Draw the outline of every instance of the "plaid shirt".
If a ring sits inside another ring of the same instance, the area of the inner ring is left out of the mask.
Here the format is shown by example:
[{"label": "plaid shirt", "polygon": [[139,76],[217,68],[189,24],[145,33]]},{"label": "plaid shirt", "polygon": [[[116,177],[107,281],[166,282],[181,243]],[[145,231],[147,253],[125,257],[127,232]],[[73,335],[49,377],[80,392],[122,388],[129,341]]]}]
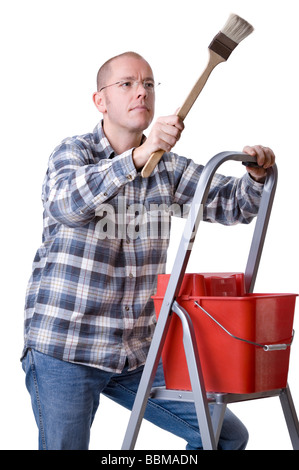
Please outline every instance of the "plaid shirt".
[{"label": "plaid shirt", "polygon": [[[165,219],[170,223],[169,208],[182,208],[181,216],[190,203],[203,167],[173,153],[165,154],[151,176],[143,179],[132,162],[132,149],[116,156],[99,123],[93,133],[65,139],[52,153],[43,186],[42,196],[44,212],[43,241],[35,256],[32,273],[27,289],[25,311],[25,343],[23,355],[28,347],[63,360],[87,365],[114,372],[121,372],[127,359],[131,370],[145,363],[156,322],[152,298],[155,291],[158,274],[165,272],[166,256],[169,240]],[[240,179],[215,175],[204,214],[204,220],[230,225],[237,223],[249,223],[257,211],[263,186],[253,181],[247,173]],[[161,206],[165,209],[161,219]]]}]

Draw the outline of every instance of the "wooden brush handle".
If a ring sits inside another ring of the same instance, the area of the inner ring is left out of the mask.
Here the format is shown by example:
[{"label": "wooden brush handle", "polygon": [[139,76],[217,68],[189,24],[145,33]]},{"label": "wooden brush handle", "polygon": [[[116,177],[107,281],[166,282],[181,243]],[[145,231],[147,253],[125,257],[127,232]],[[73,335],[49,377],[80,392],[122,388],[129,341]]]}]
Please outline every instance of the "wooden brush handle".
[{"label": "wooden brush handle", "polygon": [[[220,63],[226,61],[221,56],[217,54],[213,51],[209,49],[209,54],[210,54],[208,63],[204,71],[195,84],[181,107],[176,114],[183,120],[184,120],[206,83],[209,76],[214,68]],[[142,177],[146,177],[150,176],[152,172],[160,160],[164,153],[163,149],[155,152],[150,156],[141,173]]]}]

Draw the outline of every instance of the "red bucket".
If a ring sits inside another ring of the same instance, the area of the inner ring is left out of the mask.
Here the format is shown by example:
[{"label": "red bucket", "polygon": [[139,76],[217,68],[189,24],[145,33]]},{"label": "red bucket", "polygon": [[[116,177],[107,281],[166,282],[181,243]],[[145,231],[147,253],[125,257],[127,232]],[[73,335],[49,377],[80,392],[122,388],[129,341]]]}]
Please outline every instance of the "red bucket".
[{"label": "red bucket", "polygon": [[[211,392],[234,393],[245,394],[277,389],[286,387],[289,366],[290,346],[292,339],[295,304],[297,294],[244,294],[244,275],[239,273],[206,273],[202,274],[185,274],[176,302],[187,311],[193,323],[206,390]],[[167,389],[191,390],[191,386],[182,339],[182,327],[180,319],[174,313],[162,353],[162,359]],[[170,275],[158,275],[157,294],[153,297],[157,316],[159,315]],[[276,349],[275,345],[285,344],[285,349]],[[200,305],[210,316],[203,312]]]}]

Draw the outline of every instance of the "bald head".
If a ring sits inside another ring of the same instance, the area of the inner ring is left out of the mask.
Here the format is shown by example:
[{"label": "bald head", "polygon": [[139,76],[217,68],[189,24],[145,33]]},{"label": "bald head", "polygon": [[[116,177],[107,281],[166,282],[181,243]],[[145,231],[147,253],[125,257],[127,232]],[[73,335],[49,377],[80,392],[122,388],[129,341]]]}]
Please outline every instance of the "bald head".
[{"label": "bald head", "polygon": [[102,65],[97,74],[97,91],[100,91],[100,89],[108,84],[109,78],[111,74],[112,68],[112,63],[116,61],[120,58],[128,57],[132,57],[146,62],[144,58],[140,55],[137,53],[130,51],[118,55],[111,58]]}]

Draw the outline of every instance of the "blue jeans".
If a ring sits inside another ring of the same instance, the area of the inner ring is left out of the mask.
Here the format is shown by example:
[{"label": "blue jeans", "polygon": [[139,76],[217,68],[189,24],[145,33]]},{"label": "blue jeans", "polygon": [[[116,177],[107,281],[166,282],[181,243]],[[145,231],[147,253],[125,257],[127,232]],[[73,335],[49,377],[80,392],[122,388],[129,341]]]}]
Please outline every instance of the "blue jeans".
[{"label": "blue jeans", "polygon": [[[26,386],[31,396],[32,406],[39,431],[39,449],[46,450],[87,450],[89,445],[90,431],[93,420],[99,404],[100,392],[128,409],[132,408],[143,368],[128,372],[127,367],[119,374],[111,373],[90,367],[62,361],[30,349],[21,363],[26,374]],[[144,418],[160,427],[184,439],[187,443],[187,449],[202,449],[202,444],[194,404],[171,401],[149,399]],[[246,447],[248,436],[246,428],[231,411],[227,410],[219,442],[219,449],[226,450],[242,450]],[[160,364],[153,386],[164,386],[163,369]]]}]

